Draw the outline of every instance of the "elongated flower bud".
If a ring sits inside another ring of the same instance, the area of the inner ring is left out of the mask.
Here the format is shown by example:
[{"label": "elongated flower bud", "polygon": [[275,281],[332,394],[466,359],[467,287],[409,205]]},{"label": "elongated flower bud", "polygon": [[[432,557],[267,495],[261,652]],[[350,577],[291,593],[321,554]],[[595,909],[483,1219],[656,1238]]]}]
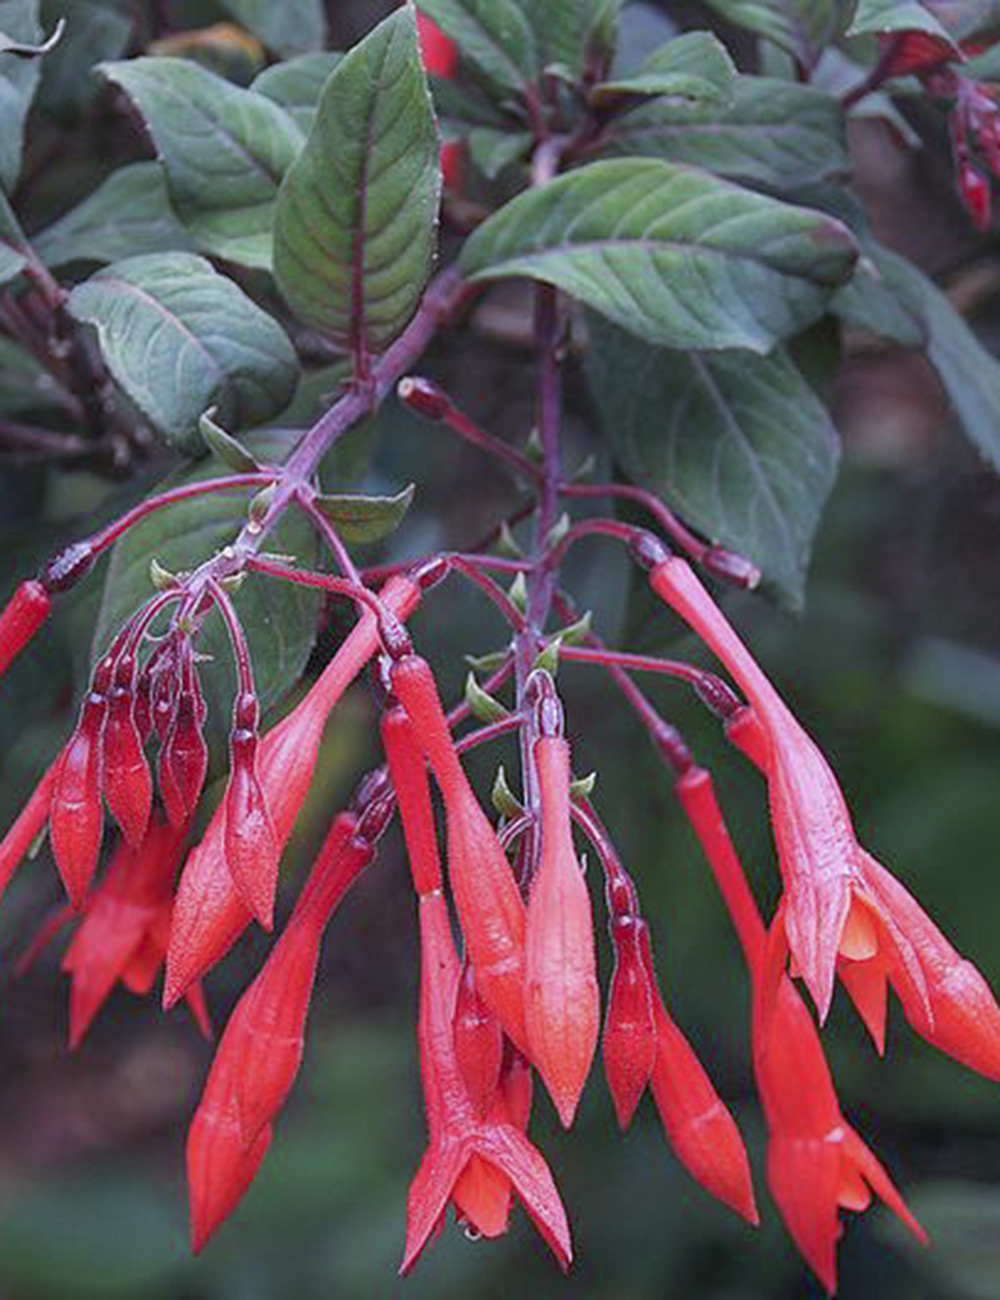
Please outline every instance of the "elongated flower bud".
[{"label": "elongated flower bud", "polygon": [[103,773],[104,793],[111,811],[118,822],[127,841],[133,847],[139,847],[147,829],[152,803],[152,778],[143,747],[143,741],[134,714],[135,659],[131,654],[123,654],[116,667],[109,698],[108,717],[103,739]]},{"label": "elongated flower bud", "polygon": [[499,1086],[503,1051],[503,1034],[500,1024],[479,993],[476,984],[474,967],[466,960],[458,987],[453,1026],[456,1059],[469,1095],[481,1117],[488,1113]]},{"label": "elongated flower bud", "polygon": [[253,1180],[272,1140],[272,1128],[266,1125],[249,1148],[244,1145],[234,1087],[235,1073],[232,1063],[219,1053],[214,1063],[202,1098],[190,1127],[187,1144],[187,1170],[189,1189],[192,1248],[198,1254],[216,1230],[235,1209]]},{"label": "elongated flower bud", "polygon": [[31,579],[22,582],[14,592],[0,616],[0,678],[5,673],[13,661],[33,638],[48,618],[51,608],[51,596],[41,582]]},{"label": "elongated flower bud", "polygon": [[13,874],[49,821],[53,794],[61,758],[61,754],[50,766],[0,844],[0,896],[1,898]]},{"label": "elongated flower bud", "polygon": [[54,856],[70,901],[75,908],[81,909],[96,868],[103,834],[102,775],[102,739],[106,719],[111,670],[110,662],[106,658],[96,669],[90,691],[83,704],[77,727],[60,756],[52,797],[50,833]]},{"label": "elongated flower bud", "polygon": [[542,842],[540,863],[531,887],[527,913],[526,938],[526,1024],[530,1056],[546,1084],[565,1127],[571,1126],[596,1048],[600,1023],[600,997],[597,983],[592,911],[589,894],[573,845],[570,815],[570,768],[568,744],[560,736],[543,736],[536,742],[534,751],[540,789]]},{"label": "elongated flower bud", "polygon": [[525,909],[509,863],[492,826],[480,806],[457,757],[429,664],[417,655],[407,655],[393,666],[392,683],[432,766],[446,805],[449,877],[470,959],[475,967],[480,992],[514,1042],[525,1048],[524,1005],[524,941]]},{"label": "elongated flower bud", "polygon": [[615,957],[615,964],[608,997],[602,1047],[605,1072],[620,1127],[624,1131],[629,1127],[637,1106],[650,1080],[657,1054],[657,1043],[654,1013],[654,992],[642,960],[639,931],[646,925],[639,917],[624,914],[611,917],[609,925]]},{"label": "elongated flower bud", "polygon": [[225,821],[224,852],[227,866],[243,901],[265,929],[273,929],[273,915],[281,850],[266,797],[258,773],[258,740],[257,731],[259,708],[256,696],[244,692],[237,698],[230,744],[230,778],[223,804]]},{"label": "elongated flower bud", "polygon": [[207,772],[209,755],[203,732],[205,710],[196,672],[190,659],[185,666],[183,685],[177,699],[173,720],[165,741],[160,764],[162,786],[166,768],[166,786],[163,791],[169,819],[173,825],[180,825],[192,818],[197,809]]},{"label": "elongated flower bud", "polygon": [[[259,777],[271,812],[279,847],[284,850],[310,786],[326,720],[333,707],[379,647],[376,618],[366,611],[300,704],[262,738],[258,763]],[[164,992],[164,1006],[168,1008],[182,996],[188,987],[221,959],[253,919],[227,869],[223,849],[225,814],[220,805],[199,845],[191,852],[182,875],[175,904]],[[381,591],[382,600],[399,619],[407,619],[419,602],[422,590],[419,583],[404,577],[390,580]]]},{"label": "elongated flower bud", "polygon": [[244,1143],[249,1146],[279,1113],[293,1085],[302,1061],[305,1028],[323,933],[330,915],[374,854],[372,846],[354,837],[357,821],[353,814],[340,814],[332,826],[293,916],[257,978],[244,994],[232,1016],[219,1051],[231,1053],[235,1063],[235,1088]]}]

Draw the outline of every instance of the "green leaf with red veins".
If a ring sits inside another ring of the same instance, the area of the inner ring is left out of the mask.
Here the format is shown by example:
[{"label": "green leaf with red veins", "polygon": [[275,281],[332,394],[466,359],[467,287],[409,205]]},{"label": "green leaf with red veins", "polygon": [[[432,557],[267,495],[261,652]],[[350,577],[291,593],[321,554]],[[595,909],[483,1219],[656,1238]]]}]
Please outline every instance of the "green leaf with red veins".
[{"label": "green leaf with red veins", "polygon": [[596,85],[590,93],[590,100],[597,105],[612,104],[638,96],[643,98],[663,96],[673,101],[720,104],[730,101],[737,71],[724,45],[713,35],[707,32],[693,32],[680,36],[657,49],[631,75],[609,79]]},{"label": "green leaf with red veins", "polygon": [[73,208],[33,238],[34,251],[52,268],[75,261],[113,262],[127,255],[193,249],[193,242],[172,209],[161,164],[153,161],[130,163],[114,171]]},{"label": "green leaf with red veins", "polygon": [[842,112],[836,99],[823,91],[791,82],[764,77],[742,76],[731,79],[727,102],[679,102],[675,99],[658,99],[638,107],[613,121],[602,136],[604,153],[649,156],[702,167],[717,174],[788,189],[847,172],[849,165]]},{"label": "green leaf with red veins", "polygon": [[327,80],[307,143],[282,184],[275,212],[273,270],[288,304],[302,319],[357,355],[381,352],[400,334],[416,310],[431,270],[435,252],[441,183],[440,142],[420,53],[414,11],[409,5],[386,19],[340,61]]},{"label": "green leaf with red veins", "polygon": [[707,349],[743,348],[762,353],[822,315],[830,293],[850,276],[858,250],[848,229],[829,216],[753,193],[698,170],[645,159],[598,161],[515,198],[492,216],[467,241],[460,260],[464,271],[474,280],[521,276],[555,285],[652,344]]},{"label": "green leaf with red veins", "polygon": [[209,406],[217,406],[219,421],[228,427],[243,428],[260,423],[281,411],[290,400],[299,376],[294,350],[280,325],[202,257],[180,252],[137,256],[112,264],[74,288],[66,305],[75,319],[95,325],[102,354],[115,380],[167,441],[192,453],[204,446],[197,424]]},{"label": "green leaf with red veins", "polygon": [[[0,170],[0,187],[12,194],[20,174],[24,137],[25,121],[41,76],[41,66],[39,58],[21,58],[8,55],[0,58]],[[36,45],[44,38],[39,19],[39,0],[4,0],[0,5],[0,33],[11,41],[24,44]]]},{"label": "green leaf with red veins", "polygon": [[221,0],[222,8],[241,25],[277,54],[288,56],[314,50],[322,50],[326,37],[326,21],[322,0],[261,0]]},{"label": "green leaf with red veins", "polygon": [[742,353],[686,353],[648,347],[595,317],[590,318],[592,337],[587,362],[588,381],[602,416],[602,425],[620,463],[635,482],[659,494],[711,540],[745,555],[761,568],[765,581],[788,606],[801,607],[809,554],[820,514],[835,479],[839,451],[837,436],[829,414],[782,349],[762,358]]},{"label": "green leaf with red veins", "polygon": [[99,66],[103,76],[123,89],[144,118],[165,170],[170,197],[179,217],[199,248],[245,266],[269,269],[271,264],[271,232],[275,202],[282,178],[303,144],[303,134],[288,113],[270,98],[234,85],[188,60],[165,57],[143,57]]}]

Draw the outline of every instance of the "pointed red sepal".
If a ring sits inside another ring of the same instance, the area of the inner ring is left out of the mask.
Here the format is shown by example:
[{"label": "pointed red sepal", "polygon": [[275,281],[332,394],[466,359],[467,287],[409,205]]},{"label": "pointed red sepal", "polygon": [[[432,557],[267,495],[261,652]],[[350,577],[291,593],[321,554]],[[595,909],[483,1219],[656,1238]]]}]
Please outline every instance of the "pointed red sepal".
[{"label": "pointed red sepal", "polygon": [[[124,841],[119,842],[100,886],[87,900],[86,913],[61,964],[71,978],[69,1047],[76,1049],[119,979],[135,992],[147,992],[163,960],[164,948],[157,935],[170,911],[172,886],[187,832],[153,822],[139,848],[134,850]],[[149,979],[136,979],[135,965],[142,960]]]},{"label": "pointed red sepal", "polygon": [[393,666],[392,683],[433,769],[445,803],[447,823],[447,850],[449,877],[470,959],[475,967],[479,990],[511,1039],[522,1049],[526,1046],[525,1013],[525,908],[509,863],[493,827],[478,802],[459,762],[429,664],[417,655],[407,655]]},{"label": "pointed red sepal", "polygon": [[189,1131],[187,1145],[187,1170],[189,1189],[192,1248],[197,1255],[203,1249],[212,1235],[235,1209],[253,1180],[271,1144],[272,1132],[270,1126],[264,1127],[249,1148],[243,1143],[234,1087],[234,1075],[219,1051]]},{"label": "pointed red sepal", "polygon": [[573,846],[569,794],[570,770],[568,745],[560,736],[542,737],[534,744],[541,800],[542,851],[527,907],[526,938],[526,1021],[529,1055],[546,1084],[565,1128],[571,1125],[593,1060],[600,1029],[600,996],[597,981],[592,909],[588,890]]},{"label": "pointed red sepal", "polygon": [[0,615],[0,678],[4,675],[12,662],[31,641],[46,621],[51,611],[51,596],[43,584],[34,578],[20,583]]},{"label": "pointed red sepal", "polygon": [[499,1087],[503,1052],[503,1034],[500,1024],[478,992],[474,968],[466,959],[458,988],[453,1028],[456,1059],[467,1090],[480,1116],[486,1116]]},{"label": "pointed red sepal", "polygon": [[203,734],[205,708],[190,649],[183,673],[183,684],[177,699],[175,713],[160,756],[161,789],[171,825],[180,825],[192,818],[196,812],[208,769],[208,747]]},{"label": "pointed red sepal", "polygon": [[891,50],[891,57],[882,70],[884,79],[896,78],[927,71],[940,65],[963,57],[955,48],[951,40],[931,34],[913,31],[902,34],[895,32],[879,34],[880,53]]},{"label": "pointed red sepal", "polygon": [[456,71],[458,60],[458,50],[454,43],[449,39],[435,22],[423,13],[418,11],[416,16],[421,52],[427,73],[444,78],[451,78]]},{"label": "pointed red sepal", "polygon": [[76,729],[64,748],[58,761],[50,813],[50,837],[54,856],[71,904],[78,910],[82,908],[97,866],[103,834],[102,771],[102,739],[106,719],[110,666],[106,660],[96,671],[90,692],[84,702]]},{"label": "pointed red sepal", "polygon": [[612,916],[610,925],[615,957],[615,964],[608,996],[602,1046],[604,1069],[620,1127],[624,1132],[629,1127],[639,1102],[651,1078],[657,1054],[653,990],[642,959],[638,932],[645,924],[637,916]]},{"label": "pointed red sepal", "polygon": [[48,768],[0,844],[0,899],[14,873],[44,829],[49,820],[53,795],[61,755]]},{"label": "pointed red sepal", "polygon": [[117,665],[109,700],[108,716],[103,738],[103,789],[110,809],[130,845],[137,848],[146,833],[152,805],[152,776],[143,748],[143,740],[134,716],[134,687],[135,671],[134,658],[124,654]]},{"label": "pointed red sepal", "polygon": [[223,854],[221,823],[214,819],[201,843],[191,851],[184,867],[174,905],[166,965],[163,1000],[164,1009],[168,1010],[183,997],[190,986],[215,966],[225,955],[251,922],[252,916],[237,892]]},{"label": "pointed red sepal", "polygon": [[223,803],[225,823],[224,834],[224,854],[227,866],[243,901],[266,930],[272,930],[281,851],[270,810],[257,770],[257,737],[235,730],[230,743],[231,768],[229,782]]},{"label": "pointed red sepal", "polygon": [[210,1015],[203,987],[199,981],[190,987],[185,996],[189,1009],[202,1036],[206,1041],[211,1042],[214,1036]]},{"label": "pointed red sepal", "polygon": [[[459,973],[445,900],[437,891],[420,898],[421,954],[421,1011],[418,1031],[430,1143],[409,1193],[407,1215],[407,1241],[400,1272],[408,1273],[443,1221],[449,1202],[461,1195],[460,1209],[482,1230],[499,1231],[503,1210],[503,1178],[508,1181],[565,1270],[572,1258],[569,1228],[559,1196],[544,1159],[513,1122],[506,1095],[486,1119],[480,1118],[464,1084],[455,1054],[452,1028]],[[474,1157],[490,1168],[465,1174]]]}]

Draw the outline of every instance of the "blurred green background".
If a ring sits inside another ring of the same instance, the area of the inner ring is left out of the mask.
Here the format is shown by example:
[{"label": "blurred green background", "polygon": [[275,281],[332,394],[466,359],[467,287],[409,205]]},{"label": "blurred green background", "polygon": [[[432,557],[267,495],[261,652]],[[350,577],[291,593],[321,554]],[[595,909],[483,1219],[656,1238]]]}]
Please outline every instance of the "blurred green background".
[{"label": "blurred green background", "polygon": [[[188,1255],[183,1160],[185,1126],[198,1097],[210,1054],[183,1011],[164,1020],[155,1006],[118,991],[78,1053],[65,1052],[67,989],[55,947],[25,979],[13,979],[12,964],[59,895],[47,849],[14,881],[0,915],[0,1300],[156,1300],[504,1296],[515,1294],[762,1300],[821,1295],[796,1255],[765,1192],[763,1131],[748,1068],[748,990],[738,950],[713,884],[674,805],[669,781],[638,726],[593,669],[561,669],[577,770],[599,772],[595,799],[640,887],[666,998],[739,1118],[751,1151],[764,1223],[755,1233],[711,1201],[677,1166],[648,1098],[622,1138],[597,1064],[572,1134],[562,1133],[548,1100],[538,1091],[531,1134],[548,1156],[571,1218],[578,1258],[566,1283],[519,1210],[505,1240],[472,1243],[452,1224],[405,1284],[395,1280],[403,1242],[406,1191],[425,1141],[414,1033],[418,973],[413,910],[396,830],[331,925],[312,1017],[305,1067],[259,1178],[238,1212],[196,1262]],[[806,614],[796,619],[751,596],[728,599],[731,615],[839,771],[863,841],[909,885],[957,946],[1000,986],[1000,545],[1000,484],[965,451],[930,372],[912,356],[849,338],[839,359],[822,333],[812,340],[846,442],[843,472],[820,533]],[[880,1208],[850,1222],[839,1254],[845,1300],[993,1300],[1000,1295],[1000,1090],[934,1054],[894,1015],[886,1061],[878,1061],[857,1019],[839,995],[826,1037],[847,1116],[885,1162],[933,1239],[924,1252]],[[940,148],[902,157],[877,125],[855,133],[858,182],[884,239],[941,276],[995,344],[998,267],[990,242],[971,239],[953,198]],[[518,498],[471,450],[391,407],[376,421],[366,484],[379,489],[416,481],[419,503],[386,557],[472,542]],[[0,825],[6,826],[69,728],[103,579],[99,573],[69,600],[0,689]],[[0,596],[47,551],[132,488],[34,469],[0,469]],[[649,689],[715,774],[735,838],[764,903],[774,904],[776,879],[761,783],[722,742],[718,725],[678,689],[655,682]],[[467,339],[426,363],[486,425],[521,437],[531,418],[531,362],[515,343],[493,351],[498,321],[474,320]],[[636,584],[618,552],[596,544],[582,555],[569,584],[611,641],[697,657],[697,648]],[[286,906],[323,828],[373,755],[371,703],[360,687],[329,728],[315,789],[288,863]],[[493,648],[500,632],[491,610],[452,582],[429,598],[413,629],[454,694],[465,673],[462,654]],[[218,1025],[268,947],[252,937],[208,981]],[[578,378],[569,377],[571,455],[602,454],[588,431],[589,404]],[[332,6],[334,19],[356,36],[368,5]],[[474,762],[481,790],[487,785],[506,748]],[[311,664],[314,673],[337,636],[335,619]],[[303,421],[316,409],[322,382],[294,413]]]}]

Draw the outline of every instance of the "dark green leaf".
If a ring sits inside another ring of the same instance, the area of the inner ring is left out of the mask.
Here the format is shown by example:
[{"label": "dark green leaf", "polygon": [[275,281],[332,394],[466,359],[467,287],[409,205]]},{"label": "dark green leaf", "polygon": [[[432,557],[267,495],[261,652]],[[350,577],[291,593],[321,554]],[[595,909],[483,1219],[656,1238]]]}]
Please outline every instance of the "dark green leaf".
[{"label": "dark green leaf", "polygon": [[192,240],[177,218],[171,206],[161,165],[155,161],[126,164],[115,171],[79,204],[33,239],[34,246],[40,257],[54,268],[76,260],[107,262],[137,254],[192,249]]},{"label": "dark green leaf", "polygon": [[420,56],[414,11],[408,5],[381,23],[337,65],[327,81],[306,146],[283,182],[274,217],[274,272],[287,301],[303,319],[355,353],[380,352],[401,332],[417,307],[433,262],[441,181],[440,142]]},{"label": "dark green leaf", "polygon": [[650,3],[627,3],[621,13],[616,53],[613,65],[613,73],[617,76],[628,76],[636,72],[648,58],[651,50],[655,52],[678,35],[678,27],[659,9]]},{"label": "dark green leaf", "polygon": [[608,64],[615,48],[621,0],[518,0],[518,4],[534,33],[534,43],[542,68],[561,64],[573,79],[577,79],[586,67],[588,56],[592,51]]},{"label": "dark green leaf", "polygon": [[464,59],[499,90],[518,95],[523,94],[529,84],[537,80],[542,64],[532,25],[518,0],[420,0],[419,6],[458,46]]},{"label": "dark green leaf", "polygon": [[679,37],[654,51],[635,72],[628,76],[613,78],[595,86],[591,92],[591,100],[599,105],[634,96],[663,96],[686,101],[724,103],[731,98],[732,86],[737,74],[729,54],[716,37],[706,32],[693,32]]},{"label": "dark green leaf", "polygon": [[717,349],[745,347],[762,353],[821,314],[831,289],[848,278],[857,252],[847,228],[827,216],[755,194],[702,172],[653,160],[625,159],[591,164],[514,199],[485,222],[466,243],[461,259],[464,270],[474,279],[525,276],[558,286],[648,341],[666,346]]},{"label": "dark green leaf", "polygon": [[169,192],[176,210],[199,248],[244,265],[269,269],[271,262],[271,230],[275,200],[283,175],[302,146],[303,137],[291,116],[268,97],[233,85],[192,62],[183,59],[146,57],[101,66],[102,74],[125,90],[146,121],[165,169]]},{"label": "dark green leaf", "polygon": [[731,82],[729,103],[684,104],[656,101],[631,111],[615,121],[605,133],[606,152],[646,155],[700,166],[717,173],[781,187],[793,187],[847,171],[848,163],[842,113],[836,99],[811,87],[769,78],[742,76]]},{"label": "dark green leaf", "polygon": [[386,537],[398,527],[410,506],[416,488],[411,484],[395,496],[380,496],[325,494],[316,497],[316,504],[334,525],[344,541],[350,543],[371,543]]},{"label": "dark green leaf", "polygon": [[[100,654],[116,630],[153,592],[148,573],[151,557],[172,573],[191,569],[234,539],[245,521],[249,494],[218,493],[172,505],[148,517],[125,535],[112,552],[93,643],[93,656]],[[301,585],[250,575],[233,597],[250,644],[256,683],[264,710],[272,706],[301,675],[314,640],[321,594]],[[215,745],[220,751],[230,722],[232,694],[235,684],[227,635],[216,615],[210,617],[198,647],[213,658],[200,674],[210,708],[209,724]],[[319,553],[316,535],[306,519],[293,510],[272,535],[273,549],[294,556],[305,567],[315,567]],[[202,480],[231,472],[214,459],[170,476],[156,487],[155,493],[178,484]],[[261,432],[248,439],[252,451],[263,460],[281,460],[288,450],[288,436]]]},{"label": "dark green leaf", "polygon": [[329,75],[343,56],[335,52],[315,52],[301,55],[266,69],[252,82],[252,90],[269,98],[283,107],[294,120],[305,138],[311,129],[315,117],[322,88]]},{"label": "dark green leaf", "polygon": [[885,282],[877,265],[868,256],[862,256],[851,281],[836,293],[831,300],[831,309],[842,319],[857,328],[908,347],[922,347],[925,341],[925,332],[917,318],[905,307],[891,287]]},{"label": "dark green leaf", "polygon": [[326,36],[326,23],[322,0],[246,0],[220,0],[223,8],[245,28],[259,38],[263,44],[280,55],[287,56],[314,50],[322,50]]},{"label": "dark green leaf", "polygon": [[100,90],[100,82],[94,71],[95,64],[105,60],[119,58],[127,48],[132,30],[132,19],[109,5],[77,0],[70,6],[62,0],[43,0],[42,13],[47,27],[58,20],[65,21],[65,30],[59,42],[43,63],[39,100],[44,108],[55,114],[72,114],[82,111]]},{"label": "dark green leaf", "polygon": [[203,446],[197,425],[202,412],[214,405],[225,423],[236,428],[261,422],[282,409],[290,399],[299,374],[295,355],[281,327],[227,278],[217,273],[207,260],[183,252],[132,257],[109,266],[72,290],[68,308],[77,319],[95,324],[104,357],[117,382],[168,441],[193,452]]},{"label": "dark green leaf", "polygon": [[795,56],[809,70],[815,66],[828,44],[843,34],[853,14],[856,0],[709,0],[710,6],[728,20],[772,41]]},{"label": "dark green leaf", "polygon": [[[41,75],[40,62],[36,59],[0,55],[0,187],[13,194],[19,176],[22,157],[25,121]],[[0,31],[8,40],[34,45],[42,39],[38,0],[0,0]]]},{"label": "dark green leaf", "polygon": [[822,508],[834,481],[838,456],[838,440],[827,411],[782,350],[762,358],[743,352],[700,354],[650,348],[592,316],[593,334],[587,360],[588,378],[615,454],[634,481],[658,493],[689,522],[713,541],[744,554],[760,568],[767,581],[789,605],[800,606],[811,545]]},{"label": "dark green leaf", "polygon": [[934,14],[917,0],[857,0],[857,8],[846,35],[855,36],[877,33],[902,32],[919,32],[936,38],[958,55],[959,51],[946,29]]}]

